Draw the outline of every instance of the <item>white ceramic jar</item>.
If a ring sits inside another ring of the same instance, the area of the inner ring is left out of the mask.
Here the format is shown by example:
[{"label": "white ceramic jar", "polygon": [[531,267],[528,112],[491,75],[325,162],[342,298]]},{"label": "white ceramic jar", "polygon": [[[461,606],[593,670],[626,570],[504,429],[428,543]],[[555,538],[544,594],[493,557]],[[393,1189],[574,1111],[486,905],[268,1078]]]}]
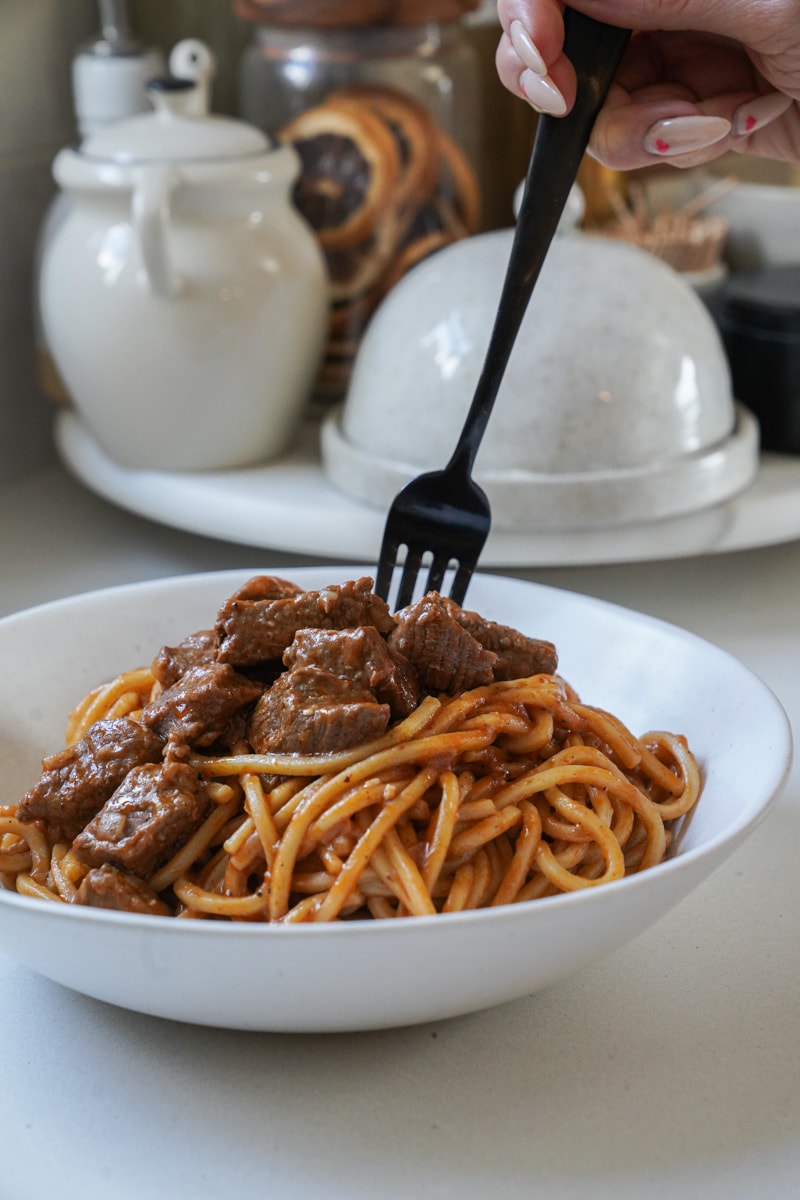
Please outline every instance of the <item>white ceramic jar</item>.
[{"label": "white ceramic jar", "polygon": [[286,450],[303,415],[325,343],[328,317],[328,279],[316,239],[289,199],[300,165],[291,147],[276,147],[259,131],[245,123],[205,113],[201,83],[173,77],[151,85],[155,111],[114,125],[85,140],[78,151],[62,150],[54,161],[54,177],[71,202],[42,259],[39,284],[42,323],[52,355],[79,414],[104,449],[124,466],[170,470],[235,468],[268,460]]}]

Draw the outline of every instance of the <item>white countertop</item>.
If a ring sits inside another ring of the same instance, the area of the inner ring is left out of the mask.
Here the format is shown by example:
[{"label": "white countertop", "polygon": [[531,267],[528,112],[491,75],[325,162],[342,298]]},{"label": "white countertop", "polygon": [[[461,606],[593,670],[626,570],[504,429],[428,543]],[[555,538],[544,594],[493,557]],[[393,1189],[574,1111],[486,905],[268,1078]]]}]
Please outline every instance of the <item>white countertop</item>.
[{"label": "white countertop", "polygon": [[[435,1025],[361,1035],[311,1036],[235,1033],[184,1026],[115,1009],[52,984],[0,955],[0,1127],[5,1147],[0,1168],[0,1200],[37,1200],[54,1189],[68,1200],[146,1200],[187,1196],[341,1197],[503,1199],[545,1196],[554,1200],[743,1200],[800,1197],[800,894],[796,867],[800,833],[800,766],[796,766],[781,799],[745,846],[702,887],[633,944],[561,986],[497,1009]],[[89,494],[59,467],[0,490],[0,615],[51,599],[115,583],[202,570],[281,566],[299,559],[206,539],[149,523]],[[800,542],[739,553],[617,566],[563,568],[512,573],[610,600],[673,621],[725,647],[763,678],[782,701],[796,729],[800,727]]]}]

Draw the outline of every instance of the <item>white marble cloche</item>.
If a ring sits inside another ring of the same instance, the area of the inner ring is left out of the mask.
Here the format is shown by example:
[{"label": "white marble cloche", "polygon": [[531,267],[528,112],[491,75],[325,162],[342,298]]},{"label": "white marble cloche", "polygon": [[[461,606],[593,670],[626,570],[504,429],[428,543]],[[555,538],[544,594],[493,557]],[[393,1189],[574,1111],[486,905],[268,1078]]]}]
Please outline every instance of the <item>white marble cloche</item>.
[{"label": "white marble cloche", "polygon": [[[649,254],[625,243],[576,234],[556,237],[535,288],[476,463],[476,477],[489,493],[496,528],[581,529],[673,516],[721,502],[749,485],[758,469],[758,438],[755,420],[733,402],[728,365],[716,327],[696,292],[673,270]],[[346,403],[326,420],[322,436],[324,470],[331,482],[359,500],[386,507],[400,486],[419,471],[443,466],[450,455],[480,371],[510,250],[512,230],[501,230],[462,241],[421,263],[386,297],[363,337]]]}]

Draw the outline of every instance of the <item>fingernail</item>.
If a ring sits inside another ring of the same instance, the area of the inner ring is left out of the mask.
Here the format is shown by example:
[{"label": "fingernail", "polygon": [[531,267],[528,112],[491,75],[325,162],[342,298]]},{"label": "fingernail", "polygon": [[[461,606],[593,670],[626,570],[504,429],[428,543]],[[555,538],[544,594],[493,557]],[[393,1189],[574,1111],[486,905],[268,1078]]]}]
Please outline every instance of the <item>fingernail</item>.
[{"label": "fingernail", "polygon": [[523,64],[537,76],[547,76],[547,66],[538,49],[526,29],[519,20],[513,20],[509,29],[509,35],[513,48]]},{"label": "fingernail", "polygon": [[778,92],[771,92],[747,102],[739,107],[734,114],[732,125],[732,131],[735,136],[747,136],[767,125],[785,112],[792,104],[792,98]]},{"label": "fingernail", "polygon": [[662,120],[649,129],[644,139],[644,147],[649,153],[663,157],[667,157],[705,148],[721,140],[731,132],[731,123],[724,118],[709,116],[689,116]]},{"label": "fingernail", "polygon": [[539,112],[557,116],[565,114],[567,108],[565,99],[550,78],[537,75],[530,69],[526,69],[520,76],[519,85],[529,103]]}]

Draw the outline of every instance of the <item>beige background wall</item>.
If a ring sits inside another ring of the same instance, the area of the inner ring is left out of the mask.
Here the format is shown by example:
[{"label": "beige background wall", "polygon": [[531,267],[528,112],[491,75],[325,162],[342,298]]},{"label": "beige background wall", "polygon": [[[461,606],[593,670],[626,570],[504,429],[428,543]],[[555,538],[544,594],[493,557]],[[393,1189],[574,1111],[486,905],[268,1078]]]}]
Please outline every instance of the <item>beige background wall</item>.
[{"label": "beige background wall", "polygon": [[69,84],[69,48],[83,40],[94,26],[94,6],[91,0],[0,0],[0,483],[39,464],[50,456],[49,413],[39,394],[34,371],[32,265],[37,234],[52,191],[49,165],[57,149],[74,136]]}]

